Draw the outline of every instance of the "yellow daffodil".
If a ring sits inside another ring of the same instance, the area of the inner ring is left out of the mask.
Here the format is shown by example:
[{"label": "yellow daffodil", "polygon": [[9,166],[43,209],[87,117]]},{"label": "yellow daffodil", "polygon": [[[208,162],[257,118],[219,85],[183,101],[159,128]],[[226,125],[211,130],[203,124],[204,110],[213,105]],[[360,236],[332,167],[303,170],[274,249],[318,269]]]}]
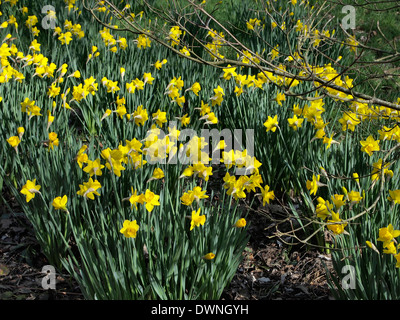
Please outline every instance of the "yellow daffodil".
[{"label": "yellow daffodil", "polygon": [[161,69],[163,65],[167,63],[167,59],[164,59],[160,62],[158,59],[154,65],[154,67],[158,70],[160,70]]},{"label": "yellow daffodil", "polygon": [[125,167],[122,164],[122,163],[124,159],[121,150],[117,149],[112,150],[108,148],[101,151],[101,155],[103,159],[107,160],[105,166],[117,176],[120,177],[121,175],[121,171],[125,171]]},{"label": "yellow daffodil", "polygon": [[27,180],[26,184],[23,186],[20,192],[26,196],[26,201],[27,203],[32,199],[34,198],[36,193],[40,193],[40,191],[39,191],[41,187],[40,185],[36,185],[36,179],[32,180],[34,181]]},{"label": "yellow daffodil", "polygon": [[311,181],[307,179],[306,186],[310,193],[310,195],[315,195],[318,189],[319,185],[320,175],[315,176],[313,173],[313,179]]},{"label": "yellow daffodil", "polygon": [[153,207],[158,206],[160,205],[159,200],[160,196],[155,194],[151,191],[148,188],[145,193],[142,196],[142,200],[145,204],[145,206],[148,212],[150,212],[155,208]]},{"label": "yellow daffodil", "polygon": [[61,43],[63,45],[69,45],[69,44],[72,40],[72,33],[68,31],[68,32],[65,33],[61,33],[58,38],[58,39]]},{"label": "yellow daffodil", "polygon": [[[382,168],[382,159],[379,159],[377,162],[373,163],[373,169],[371,175],[371,177],[372,181],[379,180],[381,176]],[[389,163],[385,163],[384,166],[383,170],[384,170],[383,174],[386,176],[393,177],[393,171],[388,169],[391,164],[390,161]]]},{"label": "yellow daffodil", "polygon": [[302,124],[304,120],[303,118],[298,118],[296,114],[291,118],[288,118],[288,122],[290,127],[294,129],[295,131],[302,126]]},{"label": "yellow daffodil", "polygon": [[144,73],[143,77],[144,81],[143,80],[144,84],[148,83],[149,84],[153,84],[153,80],[156,78],[152,77],[151,73]]},{"label": "yellow daffodil", "polygon": [[317,198],[318,204],[316,207],[316,211],[317,217],[322,218],[320,219],[325,220],[329,215],[330,217],[333,208],[333,204],[332,204],[328,201],[327,201],[320,197]]},{"label": "yellow daffodil", "polygon": [[400,268],[400,253],[397,254],[393,256],[396,258],[396,268]]},{"label": "yellow daffodil", "polygon": [[125,220],[123,224],[123,226],[120,230],[120,234],[121,233],[127,238],[136,238],[137,233],[139,229],[139,225],[138,225],[136,220],[133,221]]},{"label": "yellow daffodil", "polygon": [[62,198],[61,196],[55,198],[52,203],[52,204],[56,211],[57,210],[62,210],[68,212],[67,205],[68,198],[65,194]]},{"label": "yellow daffodil", "polygon": [[196,211],[193,210],[192,213],[190,230],[191,232],[194,228],[195,227],[199,227],[200,225],[204,225],[204,224],[206,220],[206,216],[204,215],[200,215],[200,212],[201,208],[200,208]]},{"label": "yellow daffodil", "polygon": [[153,170],[153,174],[152,176],[148,181],[148,182],[152,180],[158,180],[164,178],[165,175],[164,174],[163,170],[160,168],[155,168],[154,172]]},{"label": "yellow daffodil", "polygon": [[229,80],[233,77],[234,79],[237,75],[236,71],[236,67],[231,67],[231,65],[228,65],[227,68],[224,68],[223,71],[224,72],[223,77],[225,80]]},{"label": "yellow daffodil", "polygon": [[182,54],[186,56],[190,56],[190,52],[188,48],[185,46],[183,48],[179,50]]},{"label": "yellow daffodil", "polygon": [[182,204],[188,206],[189,206],[193,203],[194,199],[194,197],[193,193],[191,193],[185,192],[181,197],[180,199]]},{"label": "yellow daffodil", "polygon": [[208,198],[208,195],[204,194],[206,193],[206,190],[202,190],[200,186],[196,186],[189,192],[192,192],[194,199],[199,202],[201,199],[205,199]]},{"label": "yellow daffodil", "polygon": [[142,125],[143,127],[144,123],[148,120],[148,115],[147,110],[143,108],[143,105],[139,105],[141,106],[138,106],[134,113],[132,115],[132,119],[135,123],[137,125]]},{"label": "yellow daffodil", "polygon": [[352,112],[344,112],[343,116],[339,119],[339,123],[343,124],[342,125],[342,131],[350,130],[353,131],[355,130],[355,126],[361,123],[360,119],[358,118],[357,114],[356,114]]},{"label": "yellow daffodil", "polygon": [[354,203],[358,203],[363,197],[360,194],[360,192],[352,190],[353,191],[348,192],[347,196],[349,201]]},{"label": "yellow daffodil", "polygon": [[[339,218],[339,213],[332,212],[332,219],[327,221],[327,228],[337,235],[342,234],[344,231],[344,229],[347,225],[348,224],[341,221],[343,220]],[[336,224],[335,222],[342,222]]]},{"label": "yellow daffodil", "polygon": [[396,204],[400,204],[400,190],[389,190],[389,195],[388,199],[389,201],[393,201]]},{"label": "yellow daffodil", "polygon": [[93,161],[88,159],[87,159],[86,163],[88,164],[83,169],[83,171],[87,173],[92,177],[93,175],[97,176],[101,176],[102,175],[102,171],[101,170],[105,167],[104,165],[100,163],[100,159],[98,158],[94,160]]},{"label": "yellow daffodil", "polygon": [[244,218],[238,219],[234,225],[234,226],[238,228],[242,228],[246,226],[246,220]]},{"label": "yellow daffodil", "polygon": [[383,242],[383,246],[386,247],[397,237],[400,235],[400,230],[395,230],[392,224],[390,224],[386,227],[382,228],[379,229],[379,236],[377,240]]},{"label": "yellow daffodil", "polygon": [[30,49],[35,52],[39,52],[40,50],[40,48],[41,44],[36,41],[38,40],[34,39],[31,43],[29,47],[29,49]]},{"label": "yellow daffodil", "polygon": [[19,139],[21,140],[23,135],[24,135],[25,131],[25,128],[23,127],[18,127],[17,130]]},{"label": "yellow daffodil", "polygon": [[255,27],[260,26],[261,20],[260,20],[256,18],[250,18],[249,21],[246,22],[247,29],[250,30],[254,30]]},{"label": "yellow daffodil", "polygon": [[79,195],[89,199],[94,200],[94,195],[100,196],[100,195],[97,190],[102,187],[101,186],[100,182],[96,179],[94,182],[92,178],[91,179],[90,177],[88,182],[84,182],[83,185],[79,185],[80,189],[77,193]]},{"label": "yellow daffodil", "polygon": [[277,116],[276,114],[273,118],[270,116],[268,116],[268,118],[264,123],[263,125],[267,128],[266,132],[270,131],[275,132],[278,126],[278,121]]},{"label": "yellow daffodil", "polygon": [[270,190],[269,191],[270,187],[271,186],[265,185],[264,188],[261,188],[261,192],[262,198],[263,206],[265,206],[265,203],[270,203],[270,200],[274,200],[275,198],[275,196],[274,191]]},{"label": "yellow daffodil", "polygon": [[58,146],[59,145],[59,141],[58,136],[55,132],[50,132],[49,135],[48,145],[49,149],[54,149],[54,146]]},{"label": "yellow daffodil", "polygon": [[395,243],[392,241],[387,244],[387,245],[383,247],[384,249],[383,248],[383,253],[388,254],[396,255],[397,253],[397,251]]},{"label": "yellow daffodil", "polygon": [[197,96],[198,96],[200,91],[201,91],[201,86],[199,82],[195,82],[189,89],[186,89],[191,91]]},{"label": "yellow daffodil", "polygon": [[105,118],[106,118],[110,116],[112,114],[112,110],[111,109],[107,109],[104,113],[101,119],[102,122]]},{"label": "yellow daffodil", "polygon": [[7,142],[16,150],[17,147],[21,141],[19,137],[17,136],[11,136],[11,137],[7,139]]},{"label": "yellow daffodil", "polygon": [[131,208],[135,207],[136,211],[137,209],[137,203],[142,204],[144,199],[142,194],[138,194],[136,189],[134,192],[132,187],[131,189],[132,189],[131,195],[128,200],[131,204]]},{"label": "yellow daffodil", "polygon": [[285,101],[286,99],[286,97],[284,93],[279,92],[278,94],[277,92],[277,95],[275,99],[278,104],[278,105],[282,106],[282,101]]},{"label": "yellow daffodil", "polygon": [[360,141],[361,147],[361,151],[366,152],[370,157],[374,151],[379,151],[380,149],[379,144],[379,140],[373,140],[375,139],[371,136],[370,136],[364,141]]},{"label": "yellow daffodil", "polygon": [[331,198],[332,201],[335,206],[335,207],[338,211],[340,208],[341,207],[346,204],[346,200],[344,199],[344,195],[342,194],[334,194]]},{"label": "yellow daffodil", "polygon": [[181,122],[182,126],[186,127],[190,122],[190,116],[189,118],[188,114],[183,115],[185,116],[179,118],[180,122]]},{"label": "yellow daffodil", "polygon": [[211,252],[207,254],[202,257],[203,259],[207,260],[211,260],[215,258],[215,254]]},{"label": "yellow daffodil", "polygon": [[149,47],[151,47],[151,41],[149,37],[144,34],[140,34],[136,41],[137,43],[137,47],[140,49],[145,49]]}]

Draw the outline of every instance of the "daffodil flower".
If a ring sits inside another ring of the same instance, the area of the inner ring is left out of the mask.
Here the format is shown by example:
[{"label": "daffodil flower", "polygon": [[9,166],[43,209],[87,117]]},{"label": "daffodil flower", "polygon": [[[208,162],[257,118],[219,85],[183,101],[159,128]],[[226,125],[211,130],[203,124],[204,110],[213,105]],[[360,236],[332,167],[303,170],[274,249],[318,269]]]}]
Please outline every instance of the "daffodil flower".
[{"label": "daffodil flower", "polygon": [[125,74],[126,70],[124,69],[126,68],[120,67],[120,73],[122,82],[123,81]]},{"label": "daffodil flower", "polygon": [[101,176],[102,174],[101,168],[102,170],[104,167],[105,166],[100,163],[100,159],[98,158],[93,161],[88,159],[87,162],[87,164],[85,168],[83,168],[83,171],[87,173],[92,177],[93,175],[97,176]]},{"label": "daffodil flower", "polygon": [[58,38],[58,39],[61,43],[63,45],[69,45],[69,44],[72,40],[72,33],[68,31],[68,32],[65,33],[61,33]]},{"label": "daffodil flower", "polygon": [[339,210],[341,206],[345,205],[346,204],[346,200],[344,199],[344,195],[342,194],[334,194],[331,198],[332,201],[335,206],[336,209]]},{"label": "daffodil flower", "polygon": [[295,131],[302,126],[302,124],[304,120],[303,118],[298,118],[297,115],[292,116],[294,117],[288,119],[289,126],[295,130]]},{"label": "daffodil flower", "polygon": [[144,123],[148,120],[148,115],[147,110],[143,108],[143,105],[139,105],[136,110],[132,115],[133,119],[129,121],[134,121],[136,125],[142,125],[143,127]]},{"label": "daffodil flower", "polygon": [[154,67],[158,70],[160,70],[161,69],[163,65],[167,63],[167,59],[164,59],[160,62],[158,59],[154,65]]},{"label": "daffodil flower", "polygon": [[189,193],[185,192],[181,197],[180,199],[182,204],[188,206],[189,206],[193,203],[194,199],[193,193]]},{"label": "daffodil flower", "polygon": [[144,84],[153,84],[153,80],[156,78],[152,77],[151,73],[144,73],[143,77],[144,81],[143,80]]},{"label": "daffodil flower", "polygon": [[389,190],[389,197],[387,198],[389,201],[393,201],[396,204],[400,204],[400,190]]},{"label": "daffodil flower", "polygon": [[325,220],[331,213],[333,208],[333,204],[332,204],[328,201],[324,200],[321,196],[317,198],[318,204],[316,207],[316,211],[317,217],[322,218],[320,219]]},{"label": "daffodil flower", "polygon": [[61,196],[55,198],[52,203],[52,204],[56,211],[57,210],[62,210],[67,212],[68,214],[67,203],[68,199],[66,195],[65,194],[62,198]]},{"label": "daffodil flower", "polygon": [[[347,225],[347,223],[343,222],[342,221],[339,217],[339,213],[332,212],[332,219],[327,221],[328,224],[327,227],[330,230],[335,234],[338,235],[343,233],[344,231],[344,229]],[[336,224],[335,222],[342,222]]]},{"label": "daffodil flower", "polygon": [[310,193],[310,195],[315,195],[318,189],[318,188],[321,184],[319,183],[320,177],[320,175],[315,176],[313,173],[313,179],[311,181],[307,179],[306,186]]},{"label": "daffodil flower", "polygon": [[79,185],[80,189],[77,193],[79,195],[85,197],[83,198],[88,198],[92,200],[94,200],[94,195],[100,196],[100,195],[97,190],[102,187],[101,186],[100,182],[96,179],[94,182],[92,178],[91,179],[90,177],[88,182],[84,182],[83,185]]},{"label": "daffodil flower", "polygon": [[132,187],[131,189],[131,195],[128,199],[131,204],[131,208],[132,210],[134,206],[137,211],[137,203],[142,204],[143,204],[144,199],[142,194],[138,194],[136,189],[135,192]]},{"label": "daffodil flower", "polygon": [[99,120],[102,121],[106,118],[108,117],[112,114],[112,110],[111,109],[107,109],[104,113],[101,119]]},{"label": "daffodil flower", "polygon": [[260,26],[261,20],[257,19],[258,18],[253,18],[252,20],[252,18],[247,22],[246,23],[247,29],[250,30],[254,30],[254,27],[259,26]]},{"label": "daffodil flower", "polygon": [[101,151],[101,156],[107,161],[105,165],[112,172],[119,177],[121,176],[121,171],[125,170],[125,168],[122,164],[123,160],[124,160],[122,152],[118,149],[110,150],[112,149],[108,148]]},{"label": "daffodil flower", "polygon": [[266,185],[265,186],[263,189],[261,186],[261,191],[263,206],[265,206],[265,203],[270,203],[270,200],[274,200],[275,198],[275,196],[274,191],[270,190],[270,186]]},{"label": "daffodil flower", "polygon": [[199,227],[200,225],[204,225],[204,224],[206,220],[206,216],[204,215],[200,215],[200,212],[201,208],[200,208],[196,211],[192,210],[192,216],[190,230],[191,232],[194,228],[195,227]]},{"label": "daffodil flower", "polygon": [[160,196],[155,194],[151,191],[148,188],[145,193],[142,195],[142,199],[141,199],[145,205],[146,209],[148,212],[152,212],[153,208],[160,205],[159,200]]},{"label": "daffodil flower", "polygon": [[120,230],[120,234],[121,233],[127,238],[136,238],[137,233],[139,229],[139,225],[137,224],[136,220],[133,221],[125,220],[123,224],[123,226]]},{"label": "daffodil flower", "polygon": [[17,130],[19,139],[21,140],[23,135],[24,135],[25,131],[24,127],[18,127],[18,128]]},{"label": "daffodil flower", "polygon": [[20,143],[21,141],[19,137],[17,136],[11,136],[11,137],[7,139],[7,141],[11,146],[12,147],[14,148],[17,153],[18,153],[18,151],[17,147]]},{"label": "daffodil flower", "polygon": [[264,123],[263,125],[267,128],[266,132],[270,131],[275,132],[278,126],[278,121],[277,116],[276,114],[273,118],[270,116],[268,116],[268,118]]},{"label": "daffodil flower", "polygon": [[186,114],[182,117],[177,117],[177,119],[179,119],[182,125],[182,126],[186,127],[190,122],[190,116],[189,118],[188,114]]},{"label": "daffodil flower", "polygon": [[152,120],[156,122],[158,126],[162,127],[162,125],[168,121],[166,115],[167,113],[162,111],[159,109],[158,108],[157,112],[152,114]]},{"label": "daffodil flower", "polygon": [[199,118],[199,120],[208,120],[203,124],[216,124],[218,123],[218,119],[215,115],[214,112],[210,112],[203,116],[204,117]]},{"label": "daffodil flower", "polygon": [[207,260],[211,260],[215,258],[215,254],[211,252],[207,254],[202,257],[203,259]]},{"label": "daffodil flower", "polygon": [[[382,159],[379,159],[377,162],[373,163],[373,169],[371,173],[371,177],[372,181],[374,181],[379,180],[381,176],[382,164]],[[393,171],[388,169],[391,164],[390,162],[386,163],[385,163],[383,167],[385,177],[386,176],[393,177]]]},{"label": "daffodil flower", "polygon": [[244,218],[240,218],[242,219],[237,220],[235,224],[234,223],[234,227],[238,228],[242,228],[246,226],[246,220]]},{"label": "daffodil flower", "polygon": [[358,203],[363,197],[360,194],[360,192],[352,190],[353,191],[350,191],[347,195],[349,201],[354,203]]},{"label": "daffodil flower", "polygon": [[197,96],[198,96],[200,91],[201,91],[201,86],[199,82],[195,82],[191,87],[187,89],[187,91],[191,91]]},{"label": "daffodil flower", "polygon": [[227,68],[224,68],[223,71],[224,72],[223,77],[225,80],[229,80],[233,77],[234,78],[237,76],[236,69],[235,67],[231,67],[231,65],[228,65]]},{"label": "daffodil flower", "polygon": [[400,268],[400,253],[399,253],[395,255],[394,256],[396,260],[396,268]]},{"label": "daffodil flower", "polygon": [[391,242],[393,242],[396,237],[400,236],[400,230],[395,230],[392,224],[390,224],[386,227],[382,228],[379,229],[379,236],[377,240],[383,242],[383,247],[387,247]]},{"label": "daffodil flower", "polygon": [[150,38],[143,34],[140,34],[136,41],[138,49],[146,49],[147,47],[151,47],[151,42]]},{"label": "daffodil flower", "polygon": [[392,241],[393,242],[389,242],[385,247],[384,245],[383,253],[388,254],[396,255],[397,254],[397,250],[394,242]]},{"label": "daffodil flower", "polygon": [[26,201],[27,203],[34,198],[36,193],[40,193],[40,191],[39,191],[41,187],[40,185],[36,185],[36,179],[32,180],[34,181],[27,180],[26,184],[23,186],[20,192],[26,196]]},{"label": "daffodil flower", "polygon": [[162,169],[161,168],[157,168],[153,171],[153,175],[152,176],[147,182],[154,180],[158,180],[164,178],[164,173]]},{"label": "daffodil flower", "polygon": [[47,141],[49,150],[52,149],[54,149],[54,146],[58,146],[59,144],[59,140],[57,134],[54,132],[50,132],[49,135],[49,140]]},{"label": "daffodil flower", "polygon": [[29,49],[31,49],[33,51],[39,52],[40,50],[41,43],[40,45],[40,42],[39,44],[35,38],[31,43],[29,47]]},{"label": "daffodil flower", "polygon": [[286,97],[284,93],[278,92],[280,93],[277,93],[276,99],[275,99],[278,104],[278,105],[282,106],[282,101],[285,101],[286,99]]},{"label": "daffodil flower", "polygon": [[379,151],[380,149],[379,144],[379,140],[373,140],[375,139],[371,136],[367,136],[369,137],[364,141],[360,141],[361,146],[361,151],[367,153],[370,157],[374,151]]}]

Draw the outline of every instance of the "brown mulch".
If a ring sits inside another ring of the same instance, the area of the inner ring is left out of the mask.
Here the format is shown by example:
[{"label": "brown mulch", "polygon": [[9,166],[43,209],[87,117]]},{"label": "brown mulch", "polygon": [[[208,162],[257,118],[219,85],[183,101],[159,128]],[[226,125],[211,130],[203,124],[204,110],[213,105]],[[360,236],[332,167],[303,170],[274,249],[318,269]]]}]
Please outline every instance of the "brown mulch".
[{"label": "brown mulch", "polygon": [[[312,249],[299,248],[286,245],[281,242],[277,238],[271,237],[272,229],[265,228],[272,223],[264,216],[260,214],[253,214],[248,217],[250,237],[249,243],[243,253],[244,258],[237,271],[231,283],[225,290],[221,299],[228,300],[326,300],[331,299],[329,289],[327,285],[324,264],[330,265],[330,257]],[[56,281],[57,285],[56,290],[44,290],[41,285],[44,275],[41,271],[43,267],[48,264],[40,249],[29,222],[23,214],[11,214],[7,208],[0,206],[0,300],[84,300],[76,282],[67,275],[58,275]],[[14,212],[18,212],[18,208],[15,208]]]},{"label": "brown mulch", "polygon": [[329,255],[323,254],[314,249],[307,249],[283,244],[278,238],[272,237],[273,231],[267,227],[271,222],[264,216],[260,214],[249,215],[248,220],[251,224],[249,229],[250,237],[248,245],[243,253],[244,258],[229,287],[225,290],[223,298],[229,300],[332,300],[326,279],[326,268],[331,269],[331,259]]}]

